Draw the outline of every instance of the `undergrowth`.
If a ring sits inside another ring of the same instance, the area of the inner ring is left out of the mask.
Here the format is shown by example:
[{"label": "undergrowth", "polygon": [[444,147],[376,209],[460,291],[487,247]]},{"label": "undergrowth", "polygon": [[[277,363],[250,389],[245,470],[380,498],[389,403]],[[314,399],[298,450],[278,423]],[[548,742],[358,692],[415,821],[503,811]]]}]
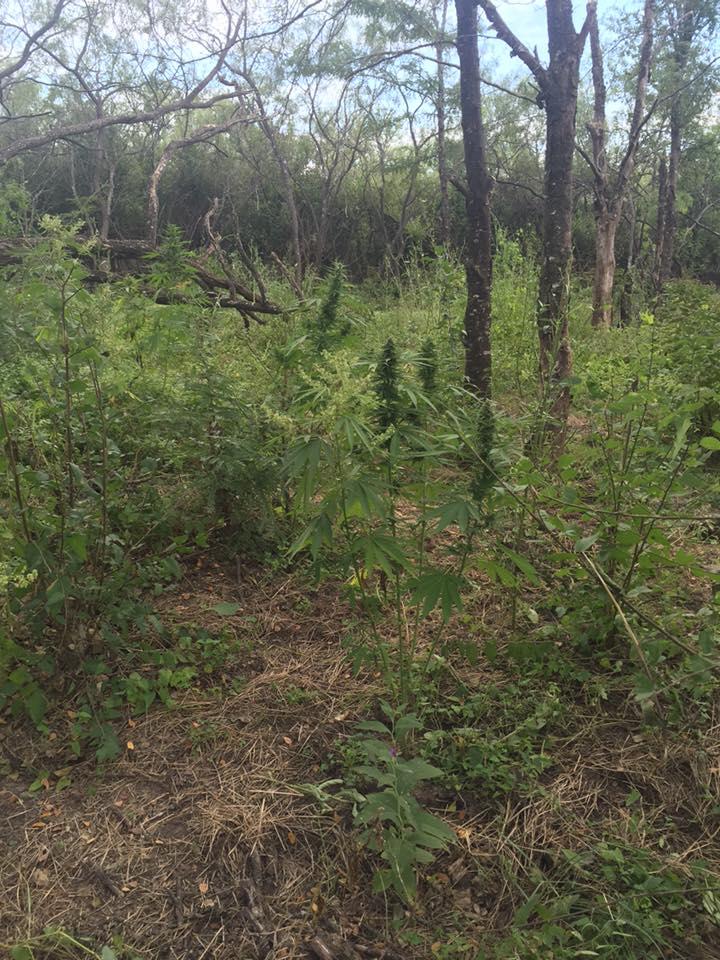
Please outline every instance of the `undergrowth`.
[{"label": "undergrowth", "polygon": [[[557,758],[587,716],[617,718],[668,736],[702,737],[713,717],[717,664],[718,450],[717,295],[694,283],[674,284],[655,314],[644,312],[637,327],[600,334],[589,329],[583,291],[574,299],[572,321],[576,353],[573,420],[563,453],[538,452],[531,443],[545,400],[537,394],[533,311],[536,271],[520,240],[499,237],[495,290],[495,404],[481,403],[460,385],[462,269],[444,255],[409,267],[411,281],[401,297],[355,289],[338,265],[295,313],[254,330],[192,301],[196,282],[186,250],[171,233],[149,267],[149,291],[134,282],[89,288],[84,245],[69,228],[47,218],[44,238],[4,282],[0,414],[4,444],[0,576],[6,594],[0,608],[0,708],[13,723],[25,722],[70,755],[110,761],[124,750],[119,724],[196,689],[222,699],[244,682],[240,662],[263,638],[230,629],[240,606],[226,601],[211,611],[213,625],[165,623],[156,607],[202,557],[287,571],[332,584],[353,610],[342,642],[350,670],[379,678],[383,698],[333,756],[330,783],[307,791],[323,809],[347,811],[374,878],[370,893],[402,903],[393,934],[412,947],[414,917],[463,839],[464,817],[500,817],[511,800],[532,806],[548,796]],[[698,945],[720,918],[718,884],[697,850],[674,865],[631,788],[622,837],[593,826],[588,843],[501,850],[493,882],[502,876],[492,934],[481,948],[458,929],[430,943],[432,956],[510,958],[681,956],[679,944]],[[45,934],[13,946],[15,960],[42,955]],[[282,693],[288,709],[313,703],[299,686]],[[199,727],[193,750],[215,735]],[[181,288],[184,303],[159,303]],[[108,945],[95,956],[123,955]]]}]

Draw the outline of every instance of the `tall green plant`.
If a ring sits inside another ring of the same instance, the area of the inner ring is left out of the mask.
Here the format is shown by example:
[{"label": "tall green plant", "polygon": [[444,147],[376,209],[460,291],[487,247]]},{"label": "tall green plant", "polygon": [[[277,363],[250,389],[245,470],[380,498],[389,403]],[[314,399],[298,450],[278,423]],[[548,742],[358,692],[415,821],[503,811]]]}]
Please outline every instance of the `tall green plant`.
[{"label": "tall green plant", "polygon": [[[332,404],[330,419],[323,418],[321,391],[308,391],[304,397],[302,423],[313,428],[291,448],[284,467],[296,490],[297,515],[309,514],[306,524],[290,551],[293,555],[308,549],[320,574],[322,561],[351,573],[349,585],[364,614],[364,632],[350,641],[355,663],[378,662],[395,702],[409,703],[442,646],[445,628],[454,611],[460,610],[472,543],[480,525],[480,509],[465,478],[447,488],[432,481],[433,471],[462,455],[476,460],[473,446],[467,447],[457,434],[457,415],[443,436],[403,415],[400,359],[392,341],[386,344],[364,383],[376,396],[364,420],[352,411],[360,390],[356,372],[349,370],[345,408]],[[442,552],[428,552],[428,541],[449,528],[456,529],[456,537]],[[386,605],[393,613],[394,628],[392,640],[380,627]],[[438,410],[423,393],[413,392],[416,403],[438,415]]]},{"label": "tall green plant", "polygon": [[341,337],[345,334],[346,328],[341,319],[339,310],[341,298],[345,281],[345,274],[343,265],[337,261],[333,266],[329,274],[325,291],[315,323],[311,331],[311,338],[318,352],[323,352],[328,349]]},{"label": "tall green plant", "polygon": [[389,337],[383,348],[374,373],[374,389],[377,400],[377,421],[381,430],[386,431],[397,425],[400,417],[399,369],[397,352],[393,340]]}]

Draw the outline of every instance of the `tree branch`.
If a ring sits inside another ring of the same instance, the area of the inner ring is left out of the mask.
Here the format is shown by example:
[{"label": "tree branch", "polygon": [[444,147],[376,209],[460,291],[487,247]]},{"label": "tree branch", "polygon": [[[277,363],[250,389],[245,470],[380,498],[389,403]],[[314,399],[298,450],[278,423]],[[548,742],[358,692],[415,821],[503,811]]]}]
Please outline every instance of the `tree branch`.
[{"label": "tree branch", "polygon": [[0,70],[0,94],[4,87],[6,79],[21,69],[30,58],[34,49],[42,38],[58,23],[63,11],[69,0],[58,0],[49,19],[38,28],[33,34],[29,35],[22,52],[17,60]]},{"label": "tree branch", "polygon": [[197,99],[218,75],[224,64],[228,55],[237,42],[242,19],[240,17],[234,27],[229,25],[223,48],[217,51],[215,63],[203,78],[184,96],[151,110],[124,113],[113,116],[101,115],[89,120],[53,128],[47,132],[16,140],[0,151],[0,165],[21,153],[67,138],[98,131],[114,125],[133,125],[141,123],[150,123],[181,110],[206,109],[221,101],[235,97],[237,92],[218,94],[203,102]]},{"label": "tree branch", "polygon": [[635,99],[627,146],[626,150],[620,164],[616,189],[616,195],[623,196],[626,191],[627,185],[632,176],[641,132],[645,124],[643,116],[650,73],[654,39],[653,35],[654,17],[654,0],[645,0],[641,43],[636,84]]},{"label": "tree branch", "polygon": [[450,174],[447,178],[452,185],[463,197],[467,199],[469,195],[468,187],[454,174]]},{"label": "tree branch", "polygon": [[249,121],[246,117],[235,117],[222,124],[217,124],[204,126],[188,137],[171,141],[165,146],[148,182],[146,211],[147,215],[147,231],[149,243],[153,246],[157,244],[159,211],[158,187],[163,174],[174,154],[187,147],[201,143],[206,143],[214,137],[229,130],[240,123]]},{"label": "tree branch", "polygon": [[516,56],[528,67],[535,77],[541,88],[545,88],[548,81],[547,72],[538,59],[519,39],[508,26],[491,0],[477,0],[478,4],[483,10],[499,38],[507,44],[511,51],[511,55]]}]

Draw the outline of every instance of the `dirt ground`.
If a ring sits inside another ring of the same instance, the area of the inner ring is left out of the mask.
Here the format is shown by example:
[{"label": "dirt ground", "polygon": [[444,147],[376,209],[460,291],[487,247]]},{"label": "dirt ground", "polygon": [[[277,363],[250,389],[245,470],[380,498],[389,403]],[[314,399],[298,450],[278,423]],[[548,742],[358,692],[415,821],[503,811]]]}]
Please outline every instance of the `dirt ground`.
[{"label": "dirt ground", "polygon": [[[466,797],[463,806],[439,792],[430,797],[431,808],[456,830],[459,842],[423,878],[419,905],[400,919],[421,931],[418,944],[400,943],[385,919],[394,910],[370,890],[372,857],[359,847],[348,814],[313,803],[301,786],[333,777],[331,757],[339,742],[347,738],[379,686],[373,675],[352,677],[341,641],[352,612],[331,585],[310,592],[288,576],[273,582],[214,566],[195,571],[159,604],[165,620],[198,621],[220,600],[239,603],[238,614],[225,622],[242,631],[251,622],[252,638],[239,662],[227,668],[243,681],[234,692],[196,691],[124,724],[122,757],[101,770],[89,760],[68,767],[53,747],[0,726],[6,765],[0,788],[0,941],[15,943],[54,927],[97,946],[113,945],[118,957],[139,955],[144,960],[250,960],[424,958],[439,955],[438,940],[450,929],[463,932],[456,956],[474,958],[488,935],[506,924],[517,904],[516,882],[562,849],[583,849],[599,837],[629,831],[628,790],[637,789],[644,803],[648,844],[658,823],[669,838],[667,852],[679,872],[698,855],[720,864],[720,828],[708,813],[720,794],[720,713],[712,719],[702,743],[643,729],[637,716],[588,715],[554,754],[542,791],[530,798],[509,796],[500,809],[481,797]],[[27,790],[38,769],[53,769],[53,775],[34,793]],[[709,931],[707,953],[688,949],[687,957],[720,957]],[[479,670],[470,680],[478,686],[490,679]]]}]

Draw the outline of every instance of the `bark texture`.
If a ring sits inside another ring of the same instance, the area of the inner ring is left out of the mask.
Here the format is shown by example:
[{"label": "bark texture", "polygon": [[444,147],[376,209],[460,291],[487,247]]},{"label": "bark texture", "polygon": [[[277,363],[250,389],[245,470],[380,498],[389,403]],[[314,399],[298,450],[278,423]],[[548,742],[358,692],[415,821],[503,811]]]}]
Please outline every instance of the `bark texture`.
[{"label": "bark texture", "polygon": [[588,15],[579,33],[574,30],[572,0],[546,0],[549,58],[548,67],[543,66],[535,53],[531,52],[509,28],[491,0],[478,0],[496,33],[531,71],[540,89],[538,103],[546,112],[545,188],[543,228],[543,260],[540,279],[537,316],[540,347],[540,377],[548,398],[548,415],[561,434],[568,415],[570,400],[568,381],[572,371],[572,357],[568,327],[568,293],[572,246],[573,170],[580,60],[589,28],[589,17],[595,3],[588,4]]},{"label": "bark texture", "polygon": [[645,0],[633,110],[625,149],[617,171],[611,170],[607,152],[606,90],[603,59],[596,10],[593,6],[588,9],[588,17],[594,97],[593,119],[588,125],[592,146],[592,157],[585,156],[593,172],[594,206],[596,229],[596,249],[592,321],[595,327],[609,328],[613,321],[613,298],[615,274],[615,238],[634,169],[641,133],[646,123],[645,106],[653,46],[654,0]]},{"label": "bark texture", "polygon": [[460,96],[466,182],[461,188],[465,199],[467,226],[465,246],[465,264],[467,295],[465,318],[465,375],[467,383],[483,398],[489,399],[491,395],[491,343],[490,339],[492,267],[490,199],[492,182],[487,169],[485,133],[483,125],[478,48],[477,11],[475,0],[455,0],[457,19],[457,46],[460,68]]},{"label": "bark texture", "polygon": [[678,93],[673,99],[670,114],[670,147],[668,159],[664,196],[664,206],[663,235],[660,259],[659,282],[660,287],[672,275],[675,239],[677,228],[677,190],[681,153],[682,133],[683,125],[680,98]]},{"label": "bark texture", "polygon": [[[438,238],[441,244],[447,247],[450,237],[449,180],[446,145],[446,101],[445,66],[443,61],[444,45],[440,39],[435,47],[436,61],[437,98],[436,104],[437,142],[437,158],[440,198],[438,225]],[[447,18],[447,0],[443,0],[439,28],[440,37],[444,37]]]},{"label": "bark texture", "polygon": [[663,256],[666,228],[666,222],[667,166],[666,158],[661,156],[658,167],[657,187],[658,191],[657,214],[655,233],[655,274],[654,278],[656,290],[660,290],[663,281],[662,272]]}]

